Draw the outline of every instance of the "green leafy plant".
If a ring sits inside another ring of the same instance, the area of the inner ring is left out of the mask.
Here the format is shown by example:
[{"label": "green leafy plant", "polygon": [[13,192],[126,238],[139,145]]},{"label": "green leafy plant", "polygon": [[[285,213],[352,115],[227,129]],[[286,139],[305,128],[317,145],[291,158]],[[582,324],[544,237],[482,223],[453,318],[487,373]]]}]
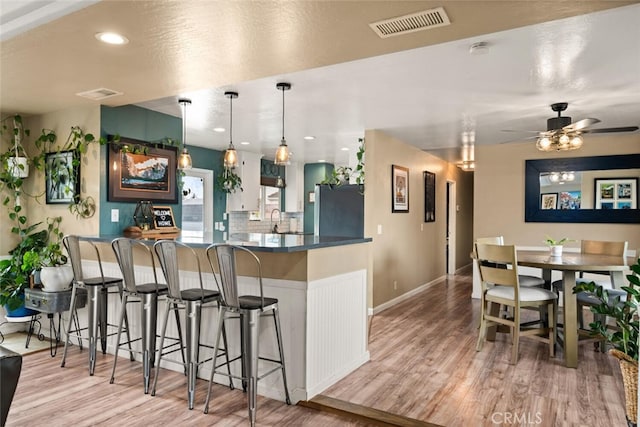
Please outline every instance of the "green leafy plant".
[{"label": "green leafy plant", "polygon": [[556,246],[563,245],[564,243],[573,241],[572,239],[566,238],[567,237],[557,240],[552,238],[548,236],[546,236],[544,242],[546,245],[551,246]]},{"label": "green leafy plant", "polygon": [[355,181],[354,184],[364,185],[365,181],[365,173],[364,169],[365,163],[364,157],[365,151],[365,143],[363,138],[358,139],[360,144],[356,154],[357,162],[355,169],[348,166],[340,166],[332,170],[330,174],[326,176],[319,184],[327,184],[333,186],[338,186],[351,183],[352,177]]},{"label": "green leafy plant", "polygon": [[629,286],[624,286],[620,288],[628,293],[626,301],[621,301],[619,296],[610,299],[607,290],[593,282],[577,284],[574,288],[574,293],[587,292],[594,294],[600,302],[598,305],[591,306],[591,311],[615,320],[616,327],[612,329],[605,324],[598,320],[589,324],[591,335],[602,337],[615,348],[637,361],[639,354],[638,342],[639,332],[638,307],[640,300],[640,257],[636,263],[630,267],[633,273],[626,276],[629,282]]},{"label": "green leafy plant", "polygon": [[234,192],[238,190],[243,191],[242,185],[242,181],[239,175],[234,172],[232,168],[223,167],[222,170],[216,179],[216,185],[218,189],[226,193],[230,193]]}]

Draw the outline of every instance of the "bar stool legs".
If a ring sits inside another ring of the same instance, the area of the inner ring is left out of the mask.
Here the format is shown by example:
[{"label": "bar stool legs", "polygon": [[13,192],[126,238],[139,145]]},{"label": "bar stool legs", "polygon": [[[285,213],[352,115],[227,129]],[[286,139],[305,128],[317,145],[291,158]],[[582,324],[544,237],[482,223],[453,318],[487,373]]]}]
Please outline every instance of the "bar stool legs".
[{"label": "bar stool legs", "polygon": [[[259,355],[259,330],[261,310],[257,309],[241,310],[240,315],[241,320],[242,376],[243,388],[247,387],[248,391],[248,413],[251,426],[255,426],[257,406],[257,381],[260,379],[258,371]],[[290,406],[291,402],[287,385],[284,355],[282,344],[281,329],[278,310],[276,306],[272,310],[280,360],[263,359],[273,362],[278,363],[281,371],[284,385],[286,403]],[[218,328],[214,350],[215,355],[218,348],[222,327],[224,324],[224,318],[227,308],[222,306],[219,313],[218,320]],[[207,414],[209,410],[209,404],[211,397],[211,387],[215,371],[215,362],[210,375],[207,397],[205,402],[204,413]],[[272,371],[265,374],[265,376],[272,372]]]}]

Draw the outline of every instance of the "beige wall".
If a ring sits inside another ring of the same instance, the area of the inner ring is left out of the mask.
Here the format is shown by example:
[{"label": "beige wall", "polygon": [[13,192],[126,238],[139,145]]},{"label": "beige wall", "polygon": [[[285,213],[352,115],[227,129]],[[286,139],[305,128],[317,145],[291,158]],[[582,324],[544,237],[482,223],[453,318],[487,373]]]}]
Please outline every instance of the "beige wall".
[{"label": "beige wall", "polygon": [[[97,143],[92,144],[87,154],[83,156],[81,166],[81,193],[83,198],[90,194],[96,202],[97,206],[95,215],[91,218],[86,219],[78,218],[70,212],[66,204],[46,204],[44,194],[45,178],[44,171],[39,171],[32,168],[29,176],[24,183],[23,189],[30,194],[36,194],[41,195],[37,201],[27,197],[23,198],[24,208],[28,214],[29,223],[45,221],[47,217],[62,216],[63,220],[61,226],[63,232],[84,235],[97,235],[99,228],[100,172],[100,148]],[[32,154],[34,149],[33,142],[44,128],[56,131],[59,146],[64,146],[72,126],[79,126],[87,133],[91,133],[98,138],[100,134],[100,110],[99,106],[89,108],[77,108],[50,113],[41,116],[24,118],[26,128],[31,130],[31,136],[23,144],[25,149]],[[16,245],[17,241],[10,231],[5,212],[1,213],[0,220],[0,255],[5,255]]]},{"label": "beige wall", "polygon": [[[374,308],[445,275],[446,180],[456,181],[457,203],[460,207],[457,217],[457,267],[469,264],[468,251],[472,240],[471,221],[473,210],[471,194],[473,178],[469,174],[442,160],[379,131],[373,130],[365,132],[366,150],[365,221],[365,235],[374,239],[371,248],[372,262],[369,306]],[[391,164],[409,168],[409,213],[391,213]],[[422,173],[426,170],[436,173],[436,222],[424,223],[424,186]],[[382,234],[377,233],[379,224],[382,228]],[[394,280],[397,284],[394,290]]]},{"label": "beige wall", "polygon": [[[506,243],[528,246],[542,246],[545,234],[556,238],[567,237],[577,240],[584,239],[615,241],[616,240],[628,240],[630,249],[640,248],[640,226],[636,224],[579,224],[557,223],[524,223],[524,176],[525,160],[567,157],[577,157],[636,153],[640,152],[640,133],[612,136],[594,136],[586,138],[583,147],[578,151],[558,153],[543,153],[538,151],[533,142],[475,146],[476,170],[474,180],[475,189],[474,210],[474,236],[481,237],[503,235]],[[568,247],[579,247],[579,242],[572,242]]]}]

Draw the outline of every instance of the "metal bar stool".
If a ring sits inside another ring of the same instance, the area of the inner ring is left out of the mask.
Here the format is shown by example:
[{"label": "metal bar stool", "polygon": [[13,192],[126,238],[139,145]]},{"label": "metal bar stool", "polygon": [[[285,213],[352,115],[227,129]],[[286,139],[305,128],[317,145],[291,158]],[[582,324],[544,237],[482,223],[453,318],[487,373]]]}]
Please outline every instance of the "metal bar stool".
[{"label": "metal bar stool", "polygon": [[[63,236],[63,243],[71,260],[74,276],[72,284],[70,307],[75,307],[79,289],[86,289],[88,297],[88,327],[72,330],[72,321],[74,316],[70,315],[66,331],[66,337],[61,366],[64,368],[70,339],[72,333],[80,334],[80,331],[87,329],[89,344],[89,374],[93,376],[95,369],[97,338],[99,333],[103,355],[106,354],[107,340],[107,308],[109,289],[116,287],[120,296],[122,296],[123,282],[121,278],[108,277],[104,276],[100,254],[98,247],[91,242],[74,235]],[[83,255],[82,248],[86,248],[96,259],[100,274],[96,277],[84,277],[82,263]],[[130,341],[129,334],[128,320],[125,316],[127,340]],[[130,360],[134,360],[132,353]]]},{"label": "metal bar stool", "polygon": [[[199,260],[194,250],[186,245],[172,240],[160,240],[153,245],[162,269],[168,288],[167,303],[161,333],[159,346],[160,350],[151,394],[155,396],[161,361],[164,354],[162,350],[170,311],[185,308],[185,339],[182,343],[186,350],[187,360],[183,365],[187,374],[188,390],[188,408],[193,409],[194,403],[196,378],[198,366],[211,360],[217,361],[217,357],[225,356],[228,367],[226,332],[223,328],[224,350],[220,350],[217,346],[214,352],[215,357],[201,361],[199,359],[200,346],[214,348],[200,343],[201,312],[203,307],[215,306],[219,308],[220,295],[219,291],[203,288],[202,273]],[[188,251],[184,258],[196,263],[199,284],[197,288],[182,289],[180,281],[179,250]],[[233,389],[231,378],[229,387]]]},{"label": "metal bar stool", "polygon": [[[125,344],[121,342],[121,334],[127,303],[140,303],[141,332],[140,337],[128,342],[129,345],[136,341],[141,341],[142,351],[125,349],[142,355],[144,393],[149,394],[150,373],[155,361],[157,329],[157,302],[159,296],[167,295],[168,288],[166,284],[159,284],[157,278],[155,260],[149,245],[139,241],[126,238],[117,238],[112,241],[112,246],[123,277],[124,285],[121,308],[119,318],[116,347],[116,356],[114,360],[110,384],[114,383],[118,351]],[[136,271],[142,264],[151,267],[153,275],[153,282],[141,284],[137,284],[136,277]],[[175,343],[168,344],[167,349],[180,345],[181,339],[175,339]],[[180,327],[179,313],[175,311],[179,335]]]},{"label": "metal bar stool", "polygon": [[[214,278],[222,296],[217,327],[214,354],[218,346],[221,330],[224,326],[225,315],[227,312],[239,314],[241,323],[241,339],[242,381],[244,389],[248,384],[248,409],[251,426],[255,426],[257,399],[257,381],[276,371],[281,370],[285,393],[286,403],[291,404],[286,377],[284,354],[282,344],[281,329],[278,310],[278,300],[274,298],[264,297],[260,261],[254,253],[244,247],[226,244],[215,244],[208,247],[206,251],[207,257],[214,273]],[[280,360],[275,360],[259,356],[259,317],[269,311],[274,321]],[[244,257],[255,263],[260,291],[260,295],[239,295],[236,257],[237,253],[243,253],[249,256]],[[212,384],[215,372],[222,375],[228,375],[217,371],[215,365],[211,371],[207,396],[203,413],[208,413]],[[259,360],[263,360],[276,364],[273,368],[259,376],[258,365]],[[219,282],[215,271],[219,271],[220,281]],[[235,357],[232,361],[239,359]]]}]

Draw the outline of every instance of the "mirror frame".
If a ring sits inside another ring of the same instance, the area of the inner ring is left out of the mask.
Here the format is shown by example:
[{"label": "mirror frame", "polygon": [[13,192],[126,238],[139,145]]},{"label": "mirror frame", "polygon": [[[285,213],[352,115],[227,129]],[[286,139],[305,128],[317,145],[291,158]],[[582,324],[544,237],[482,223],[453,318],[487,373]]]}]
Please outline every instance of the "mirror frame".
[{"label": "mirror frame", "polygon": [[623,169],[629,169],[640,168],[640,154],[600,156],[533,160],[526,160],[525,165],[525,222],[591,223],[640,223],[640,209],[628,210],[611,210],[593,209],[571,210],[540,210],[540,173],[562,170],[577,171]]}]

